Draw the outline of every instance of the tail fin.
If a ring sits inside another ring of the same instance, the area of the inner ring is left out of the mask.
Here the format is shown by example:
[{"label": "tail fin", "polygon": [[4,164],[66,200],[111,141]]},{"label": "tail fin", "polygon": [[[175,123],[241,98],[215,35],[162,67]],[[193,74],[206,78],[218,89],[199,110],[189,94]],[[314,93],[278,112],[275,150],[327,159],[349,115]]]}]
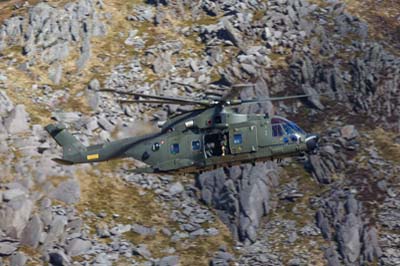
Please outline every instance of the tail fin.
[{"label": "tail fin", "polygon": [[68,157],[72,157],[73,155],[86,150],[85,146],[81,143],[72,135],[67,131],[64,125],[60,124],[50,124],[45,127],[45,129],[55,140],[62,148],[63,146],[63,159],[56,159],[63,162],[66,164],[72,163],[73,162],[69,162]]}]

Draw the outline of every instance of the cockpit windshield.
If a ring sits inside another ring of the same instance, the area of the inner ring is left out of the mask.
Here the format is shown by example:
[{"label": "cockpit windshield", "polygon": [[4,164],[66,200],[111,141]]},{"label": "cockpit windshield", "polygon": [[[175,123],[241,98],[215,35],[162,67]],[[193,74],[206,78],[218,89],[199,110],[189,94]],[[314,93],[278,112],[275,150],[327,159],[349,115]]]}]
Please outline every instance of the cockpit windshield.
[{"label": "cockpit windshield", "polygon": [[297,125],[294,122],[280,118],[273,118],[271,119],[273,134],[273,136],[281,136],[285,133],[282,131],[282,127],[283,129],[287,135],[295,134],[296,133],[305,134],[305,132]]}]

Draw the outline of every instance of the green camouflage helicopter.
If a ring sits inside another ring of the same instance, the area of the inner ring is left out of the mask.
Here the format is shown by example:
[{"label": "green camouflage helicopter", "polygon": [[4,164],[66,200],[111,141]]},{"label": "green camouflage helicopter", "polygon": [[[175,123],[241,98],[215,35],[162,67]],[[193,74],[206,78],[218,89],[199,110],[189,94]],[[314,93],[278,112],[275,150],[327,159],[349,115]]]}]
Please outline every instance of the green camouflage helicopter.
[{"label": "green camouflage helicopter", "polygon": [[235,111],[233,107],[244,104],[253,104],[262,102],[311,97],[313,94],[255,99],[231,99],[232,93],[218,99],[195,99],[150,95],[140,93],[111,90],[100,90],[136,97],[131,100],[119,100],[123,103],[138,103],[171,104],[200,106],[200,108],[177,115],[166,121],[159,132],[136,137],[132,137],[87,147],[80,143],[74,136],[70,134],[62,124],[51,124],[45,127],[47,131],[63,149],[63,157],[52,159],[58,163],[68,165],[74,164],[99,162],[114,159],[130,157],[143,162],[149,166],[132,170],[136,173],[191,172],[200,172],[224,166],[230,166],[245,163],[253,163],[260,161],[279,159],[300,154],[304,152],[313,152],[317,149],[319,137],[317,134],[308,134],[293,122],[278,116],[269,117],[268,114],[240,114]]}]

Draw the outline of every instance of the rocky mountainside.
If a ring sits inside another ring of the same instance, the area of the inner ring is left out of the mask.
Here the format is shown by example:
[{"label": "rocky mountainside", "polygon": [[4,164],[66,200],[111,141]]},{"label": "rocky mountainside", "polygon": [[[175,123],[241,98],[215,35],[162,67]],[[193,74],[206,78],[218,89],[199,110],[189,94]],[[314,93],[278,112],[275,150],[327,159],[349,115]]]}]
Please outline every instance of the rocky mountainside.
[{"label": "rocky mountainside", "polygon": [[[7,1],[0,1],[0,257],[0,265],[252,265],[400,265],[400,34],[400,3],[388,0],[303,0],[157,1],[123,0],[35,1]],[[61,166],[50,160],[62,152],[42,128],[52,121],[61,121],[86,145],[153,131],[156,123],[186,108],[177,106],[120,105],[112,94],[97,92],[100,88],[189,97],[226,93],[230,85],[246,82],[256,85],[241,92],[241,98],[304,93],[333,93],[323,97],[312,96],[308,100],[259,104],[240,108],[240,112],[278,114],[294,120],[309,132],[318,132],[321,136],[321,148],[318,154],[286,159],[280,163],[272,162],[223,168],[197,175],[142,175],[128,173],[124,170],[138,166],[138,162],[123,160],[91,165]]]}]

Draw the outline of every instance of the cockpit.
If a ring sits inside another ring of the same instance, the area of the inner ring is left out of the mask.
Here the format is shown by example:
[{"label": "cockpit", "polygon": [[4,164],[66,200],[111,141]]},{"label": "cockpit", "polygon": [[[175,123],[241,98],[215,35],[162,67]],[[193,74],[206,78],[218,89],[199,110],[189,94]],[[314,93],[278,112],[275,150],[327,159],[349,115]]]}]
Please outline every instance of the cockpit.
[{"label": "cockpit", "polygon": [[298,125],[291,121],[282,118],[276,117],[275,117],[271,119],[272,129],[272,135],[275,137],[279,137],[285,135],[295,135],[296,133],[304,135],[306,134]]}]

